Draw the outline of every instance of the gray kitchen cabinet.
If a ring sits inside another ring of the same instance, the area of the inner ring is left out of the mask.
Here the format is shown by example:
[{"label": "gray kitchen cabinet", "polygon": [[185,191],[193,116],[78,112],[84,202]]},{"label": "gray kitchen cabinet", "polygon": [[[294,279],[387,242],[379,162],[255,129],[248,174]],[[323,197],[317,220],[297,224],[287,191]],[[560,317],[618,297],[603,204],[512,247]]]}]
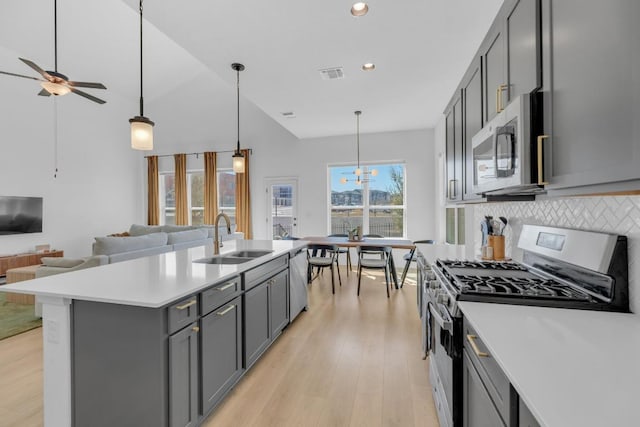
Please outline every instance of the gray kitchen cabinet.
[{"label": "gray kitchen cabinet", "polygon": [[265,281],[245,293],[243,298],[244,310],[244,366],[246,370],[254,363],[269,346],[271,339],[269,300],[269,281]]},{"label": "gray kitchen cabinet", "polygon": [[540,0],[511,0],[506,11],[504,22],[504,32],[506,36],[505,55],[507,79],[507,98],[508,102],[525,93],[530,93],[540,87],[541,81],[540,46],[539,13]]},{"label": "gray kitchen cabinet", "polygon": [[472,144],[472,139],[475,134],[482,129],[483,124],[482,107],[482,79],[481,60],[478,55],[472,63],[469,69],[465,75],[462,82],[463,116],[462,126],[463,134],[463,161],[464,171],[463,196],[463,200],[471,200],[481,198],[481,195],[473,193],[473,184],[474,174]]},{"label": "gray kitchen cabinet", "polygon": [[465,350],[463,353],[463,427],[506,427],[498,411],[495,407],[479,375]]},{"label": "gray kitchen cabinet", "polygon": [[519,399],[519,401],[518,427],[540,427],[540,425],[535,418],[523,401]]},{"label": "gray kitchen cabinet", "polygon": [[505,92],[508,87],[505,72],[505,55],[503,29],[503,25],[499,14],[487,35],[483,44],[480,49],[480,55],[482,59],[483,73],[483,116],[487,122],[494,118],[504,105],[506,99]]},{"label": "gray kitchen cabinet", "polygon": [[242,364],[242,300],[240,296],[217,308],[201,319],[201,366],[202,388],[201,403],[202,411],[205,415],[217,405],[241,375],[243,371]]},{"label": "gray kitchen cabinet", "polygon": [[288,324],[289,320],[288,289],[289,290],[289,270],[284,270],[269,280],[269,284],[270,290],[269,294],[270,300],[270,308],[271,340],[275,339]]},{"label": "gray kitchen cabinet", "polygon": [[449,106],[445,112],[446,120],[446,199],[449,203],[462,200],[463,166],[462,115],[462,100],[460,91],[457,91]]},{"label": "gray kitchen cabinet", "polygon": [[[542,23],[543,74],[545,149],[545,179],[550,182],[546,189],[553,190],[618,182],[622,184],[601,190],[624,190],[640,177],[640,51],[640,25],[640,3],[636,0],[613,0],[604,2],[596,0],[543,0],[541,9]],[[638,189],[637,182],[631,189]]]},{"label": "gray kitchen cabinet", "polygon": [[170,427],[194,427],[198,421],[198,393],[199,385],[198,380],[199,376],[198,359],[198,334],[199,328],[196,322],[169,337],[169,411]]}]

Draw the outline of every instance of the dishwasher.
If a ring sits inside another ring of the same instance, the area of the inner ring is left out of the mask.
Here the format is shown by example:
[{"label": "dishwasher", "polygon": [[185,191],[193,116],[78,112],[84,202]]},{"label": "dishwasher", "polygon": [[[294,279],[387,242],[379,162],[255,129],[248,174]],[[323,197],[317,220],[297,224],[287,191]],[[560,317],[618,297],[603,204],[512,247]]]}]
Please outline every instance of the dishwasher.
[{"label": "dishwasher", "polygon": [[307,259],[306,248],[303,248],[294,253],[291,254],[289,269],[290,272],[289,289],[290,306],[289,311],[289,319],[291,323],[299,313],[307,308],[308,303],[307,296]]}]

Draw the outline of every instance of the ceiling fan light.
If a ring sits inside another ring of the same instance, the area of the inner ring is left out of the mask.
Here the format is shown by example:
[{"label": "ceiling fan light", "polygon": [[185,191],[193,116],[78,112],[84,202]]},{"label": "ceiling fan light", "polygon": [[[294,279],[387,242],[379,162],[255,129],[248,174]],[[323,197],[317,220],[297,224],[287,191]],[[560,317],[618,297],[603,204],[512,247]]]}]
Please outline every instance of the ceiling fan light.
[{"label": "ceiling fan light", "polygon": [[242,153],[238,151],[236,151],[232,157],[233,171],[236,173],[244,173],[245,171],[245,159]]},{"label": "ceiling fan light", "polygon": [[138,150],[153,150],[153,130],[154,122],[143,116],[136,116],[133,118],[129,119],[131,130],[131,148]]},{"label": "ceiling fan light", "polygon": [[65,95],[71,92],[70,88],[64,85],[47,81],[41,82],[42,88],[52,95],[59,96]]}]

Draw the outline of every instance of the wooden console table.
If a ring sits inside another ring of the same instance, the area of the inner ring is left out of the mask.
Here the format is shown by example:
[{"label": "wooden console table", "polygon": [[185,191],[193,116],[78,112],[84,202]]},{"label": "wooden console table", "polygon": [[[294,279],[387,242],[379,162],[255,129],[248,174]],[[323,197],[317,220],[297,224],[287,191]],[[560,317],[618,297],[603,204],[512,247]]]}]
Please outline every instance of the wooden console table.
[{"label": "wooden console table", "polygon": [[[41,265],[32,265],[30,266],[22,267],[11,269],[6,272],[7,284],[28,280],[35,279],[36,271]],[[21,304],[35,304],[35,299],[34,295],[13,293],[6,293],[6,301]]]}]

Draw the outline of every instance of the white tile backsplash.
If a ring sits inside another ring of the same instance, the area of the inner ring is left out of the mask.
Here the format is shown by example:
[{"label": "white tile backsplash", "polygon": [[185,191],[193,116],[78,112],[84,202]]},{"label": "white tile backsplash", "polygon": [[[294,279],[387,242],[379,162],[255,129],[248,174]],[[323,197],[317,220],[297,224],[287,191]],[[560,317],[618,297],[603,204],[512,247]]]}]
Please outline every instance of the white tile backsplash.
[{"label": "white tile backsplash", "polygon": [[630,310],[638,315],[640,308],[640,196],[608,196],[606,197],[583,197],[556,199],[526,202],[491,203],[467,206],[473,209],[474,225],[478,225],[473,234],[474,253],[480,254],[480,223],[486,214],[497,218],[504,215],[510,223],[505,230],[505,239],[506,255],[521,261],[521,252],[516,246],[523,224],[536,224],[606,232],[628,236]]}]

